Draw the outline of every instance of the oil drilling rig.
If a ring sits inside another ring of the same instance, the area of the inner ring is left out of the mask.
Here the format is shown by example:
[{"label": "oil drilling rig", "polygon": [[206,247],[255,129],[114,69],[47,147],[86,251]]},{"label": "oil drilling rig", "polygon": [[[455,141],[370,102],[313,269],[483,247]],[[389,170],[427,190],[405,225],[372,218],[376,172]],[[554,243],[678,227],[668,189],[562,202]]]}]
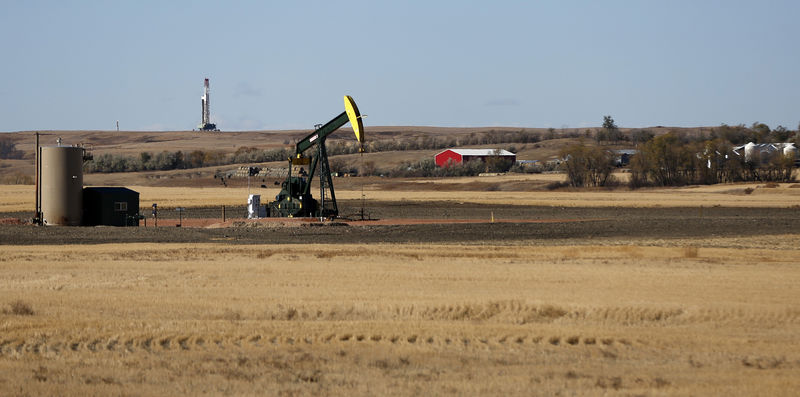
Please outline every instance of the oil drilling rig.
[{"label": "oil drilling rig", "polygon": [[[360,145],[359,152],[364,153],[364,129],[360,113],[352,97],[344,96],[345,111],[297,142],[294,155],[288,159],[289,163],[289,169],[287,178],[281,185],[281,191],[276,197],[276,201],[269,203],[268,208],[270,217],[304,217],[335,218],[339,215],[325,144],[327,137],[344,125],[350,122],[356,138]],[[311,193],[311,183],[315,176],[318,176],[320,193],[319,200],[314,199]],[[297,166],[296,175],[293,175],[293,170]],[[309,158],[305,153],[311,154]],[[309,167],[307,172],[304,167]]]},{"label": "oil drilling rig", "polygon": [[210,90],[209,79],[205,77],[204,84],[204,94],[201,98],[201,105],[202,109],[201,118],[201,122],[198,126],[198,131],[219,131],[216,126],[216,124],[211,123],[210,116]]}]

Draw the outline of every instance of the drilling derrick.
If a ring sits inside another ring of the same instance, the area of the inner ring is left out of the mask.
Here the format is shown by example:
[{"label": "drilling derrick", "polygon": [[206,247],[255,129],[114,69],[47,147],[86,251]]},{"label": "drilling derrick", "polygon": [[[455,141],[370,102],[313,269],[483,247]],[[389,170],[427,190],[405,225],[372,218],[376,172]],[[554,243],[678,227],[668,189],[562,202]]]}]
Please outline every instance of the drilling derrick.
[{"label": "drilling derrick", "polygon": [[209,80],[207,77],[204,81],[204,93],[201,99],[202,114],[201,115],[201,123],[198,127],[198,130],[203,131],[219,131],[215,124],[211,123],[210,118],[210,91]]}]

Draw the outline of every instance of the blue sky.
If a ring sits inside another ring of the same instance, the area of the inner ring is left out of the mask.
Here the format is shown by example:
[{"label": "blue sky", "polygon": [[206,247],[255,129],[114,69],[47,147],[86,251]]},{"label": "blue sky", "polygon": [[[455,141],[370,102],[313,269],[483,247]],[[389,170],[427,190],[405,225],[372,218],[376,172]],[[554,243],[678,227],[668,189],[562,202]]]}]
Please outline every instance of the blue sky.
[{"label": "blue sky", "polygon": [[607,113],[622,127],[671,126],[706,126],[760,122],[795,129],[800,121],[800,1],[377,1],[227,1],[3,1],[0,23],[0,131],[51,129],[113,129],[118,119],[122,130],[187,130],[199,124],[203,78],[211,78],[212,119],[224,130],[312,128],[314,124],[326,122],[343,110],[342,95],[351,94],[367,118],[364,125],[571,127],[599,126]]}]

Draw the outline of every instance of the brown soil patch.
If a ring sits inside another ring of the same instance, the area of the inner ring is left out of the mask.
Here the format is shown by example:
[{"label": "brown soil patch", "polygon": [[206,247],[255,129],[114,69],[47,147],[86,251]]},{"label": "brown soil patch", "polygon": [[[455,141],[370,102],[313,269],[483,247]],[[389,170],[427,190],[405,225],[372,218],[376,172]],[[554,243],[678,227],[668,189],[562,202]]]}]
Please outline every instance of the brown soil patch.
[{"label": "brown soil patch", "polygon": [[601,220],[603,219],[501,219],[482,219],[410,219],[405,219],[400,218],[394,219],[347,221],[346,224],[356,226],[379,225],[409,225],[432,224],[461,224],[504,223],[557,223],[588,222]]},{"label": "brown soil patch", "polygon": [[[194,228],[214,228],[265,227],[320,226],[324,227],[339,226],[401,225],[449,224],[513,223],[563,223],[599,221],[604,219],[481,219],[429,219],[401,218],[366,220],[342,220],[330,221],[326,220],[321,222],[316,218],[292,218],[228,219],[223,222],[221,218],[199,218],[195,219],[185,219],[181,222],[177,219],[159,219],[157,227],[177,227],[180,223],[181,227]],[[155,226],[151,218],[147,223],[148,227]],[[144,221],[139,226],[144,227]]]}]

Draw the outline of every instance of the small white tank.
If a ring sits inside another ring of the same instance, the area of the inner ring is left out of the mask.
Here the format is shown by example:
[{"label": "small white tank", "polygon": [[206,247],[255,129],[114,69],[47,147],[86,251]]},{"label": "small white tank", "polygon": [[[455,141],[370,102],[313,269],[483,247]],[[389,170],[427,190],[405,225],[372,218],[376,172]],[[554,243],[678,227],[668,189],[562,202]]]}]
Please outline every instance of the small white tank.
[{"label": "small white tank", "polygon": [[259,207],[261,207],[260,202],[260,195],[256,194],[250,194],[248,198],[248,203],[247,207],[248,213],[248,219],[256,219],[260,217]]},{"label": "small white tank", "polygon": [[755,153],[755,149],[756,145],[752,142],[748,142],[744,147],[744,151],[745,159],[746,162],[750,162],[753,160]]},{"label": "small white tank", "polygon": [[794,143],[786,143],[783,148],[783,154],[785,157],[789,157],[796,158],[797,156],[798,150]]}]

